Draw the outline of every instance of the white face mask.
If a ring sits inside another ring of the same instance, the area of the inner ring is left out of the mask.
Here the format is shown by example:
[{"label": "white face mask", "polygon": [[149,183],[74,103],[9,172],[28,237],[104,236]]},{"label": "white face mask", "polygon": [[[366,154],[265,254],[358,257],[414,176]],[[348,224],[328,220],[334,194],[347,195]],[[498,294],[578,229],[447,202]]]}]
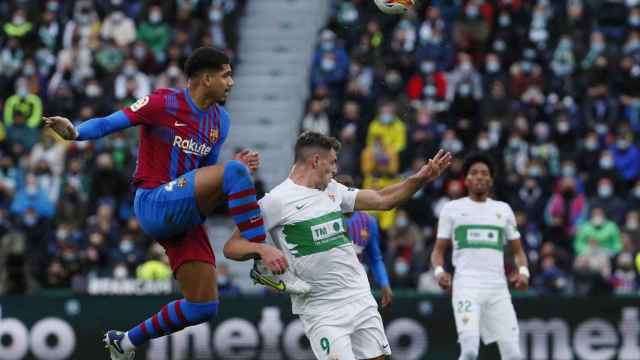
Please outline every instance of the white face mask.
[{"label": "white face mask", "polygon": [[157,23],[161,21],[162,19],[162,13],[158,11],[152,11],[149,16],[149,20],[153,23]]},{"label": "white face mask", "polygon": [[394,265],[395,274],[400,277],[404,277],[409,271],[409,266],[406,261],[402,260],[398,260],[397,259]]},{"label": "white face mask", "polygon": [[598,188],[598,193],[600,197],[604,198],[608,198],[612,195],[613,191],[612,187],[607,185],[603,185]]}]

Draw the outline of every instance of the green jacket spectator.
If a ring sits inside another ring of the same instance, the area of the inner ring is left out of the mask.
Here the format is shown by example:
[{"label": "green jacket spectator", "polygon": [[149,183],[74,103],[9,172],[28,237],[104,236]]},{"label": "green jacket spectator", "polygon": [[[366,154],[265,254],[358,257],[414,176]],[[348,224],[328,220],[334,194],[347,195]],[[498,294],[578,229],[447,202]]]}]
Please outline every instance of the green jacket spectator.
[{"label": "green jacket spectator", "polygon": [[26,123],[29,128],[38,128],[41,122],[43,111],[43,105],[39,96],[32,94],[14,94],[7,99],[4,106],[4,125],[8,127],[12,126],[18,113],[23,114],[26,118]]},{"label": "green jacket spectator", "polygon": [[622,244],[620,232],[618,226],[612,221],[607,219],[603,209],[596,207],[592,211],[592,216],[590,221],[579,226],[577,232],[574,244],[576,255],[582,255],[588,249],[590,240],[595,240],[599,246],[611,256],[617,254],[622,248]]},{"label": "green jacket spectator", "polygon": [[26,37],[33,29],[33,23],[27,21],[24,10],[20,9],[17,9],[14,14],[11,22],[6,22],[3,27],[3,30],[7,37],[20,39]]},{"label": "green jacket spectator", "polygon": [[165,22],[163,22],[162,16],[162,12],[159,6],[152,6],[149,12],[149,21],[142,23],[138,29],[137,35],[138,39],[146,43],[149,48],[153,51],[157,58],[162,59],[165,57],[164,53],[168,46],[171,38],[171,31],[169,25]]}]

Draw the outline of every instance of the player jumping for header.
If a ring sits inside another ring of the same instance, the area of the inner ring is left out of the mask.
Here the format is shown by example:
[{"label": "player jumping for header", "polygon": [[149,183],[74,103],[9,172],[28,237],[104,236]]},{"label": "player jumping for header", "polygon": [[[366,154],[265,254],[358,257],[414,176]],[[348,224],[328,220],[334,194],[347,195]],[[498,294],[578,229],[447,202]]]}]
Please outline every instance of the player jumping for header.
[{"label": "player jumping for header", "polygon": [[106,117],[90,119],[76,128],[67,118],[56,116],[44,118],[45,123],[66,140],[92,140],[135,125],[140,125],[140,140],[137,165],[133,179],[135,190],[134,211],[145,233],[159,242],[165,249],[184,298],[167,304],[156,314],[125,332],[109,330],[104,339],[113,360],[132,359],[135,355],[135,348],[152,339],[207,321],[218,313],[218,300],[214,254],[203,224],[205,217],[227,196],[229,203],[229,212],[243,236],[255,243],[263,262],[274,272],[282,273],[287,268],[287,260],[279,249],[263,244],[265,233],[261,212],[257,203],[250,170],[255,171],[259,165],[258,153],[245,151],[233,160],[217,165],[220,150],[229,132],[230,121],[228,113],[219,103],[224,102],[234,83],[228,55],[212,48],[204,47],[194,51],[185,63],[185,72],[188,78],[188,87],[183,89],[159,89],[140,99],[132,105]]},{"label": "player jumping for header", "polygon": [[[377,305],[372,295],[366,274],[357,257],[354,247],[345,227],[343,213],[350,213],[356,210],[388,210],[407,200],[427,183],[435,179],[450,165],[452,155],[441,150],[415,174],[401,182],[378,190],[348,188],[333,179],[337,171],[337,152],[341,145],[336,139],[318,133],[309,132],[301,134],[295,145],[294,164],[289,177],[260,200],[266,227],[276,245],[286,253],[291,267],[287,272],[312,286],[308,294],[291,294],[293,313],[300,315],[305,333],[310,341],[313,352],[318,359],[329,360],[381,359],[391,353]],[[246,260],[258,254],[255,244],[244,239],[241,233],[236,231],[225,245],[224,252],[226,257],[236,260]]]}]

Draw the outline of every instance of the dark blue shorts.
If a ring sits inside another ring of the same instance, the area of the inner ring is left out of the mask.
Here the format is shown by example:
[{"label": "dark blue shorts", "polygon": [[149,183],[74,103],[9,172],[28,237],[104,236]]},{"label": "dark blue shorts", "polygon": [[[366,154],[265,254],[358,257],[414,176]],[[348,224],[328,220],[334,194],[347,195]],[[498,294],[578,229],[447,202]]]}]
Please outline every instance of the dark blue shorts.
[{"label": "dark blue shorts", "polygon": [[157,240],[169,238],[181,235],[202,224],[206,218],[198,211],[195,195],[195,169],[170,182],[153,189],[144,189],[140,188],[135,191],[134,210],[141,227],[146,234]]},{"label": "dark blue shorts", "polygon": [[195,197],[195,177],[196,169],[170,182],[153,189],[137,189],[135,194],[134,209],[140,225],[144,232],[162,245],[169,259],[170,265],[174,273],[183,263],[191,261],[207,262],[215,266],[215,257],[205,228],[203,224],[205,219],[198,209]]}]

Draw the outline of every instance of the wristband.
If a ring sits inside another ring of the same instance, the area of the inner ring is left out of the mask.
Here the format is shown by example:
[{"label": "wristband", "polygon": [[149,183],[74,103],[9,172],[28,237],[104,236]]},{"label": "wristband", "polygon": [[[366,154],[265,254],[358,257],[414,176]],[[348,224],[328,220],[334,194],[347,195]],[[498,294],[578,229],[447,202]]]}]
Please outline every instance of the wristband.
[{"label": "wristband", "polygon": [[519,274],[528,277],[526,278],[530,278],[530,274],[529,269],[525,266],[521,266],[519,269]]},{"label": "wristband", "polygon": [[444,275],[445,271],[442,266],[437,266],[434,271],[434,274],[436,278],[439,278],[443,273]]}]

